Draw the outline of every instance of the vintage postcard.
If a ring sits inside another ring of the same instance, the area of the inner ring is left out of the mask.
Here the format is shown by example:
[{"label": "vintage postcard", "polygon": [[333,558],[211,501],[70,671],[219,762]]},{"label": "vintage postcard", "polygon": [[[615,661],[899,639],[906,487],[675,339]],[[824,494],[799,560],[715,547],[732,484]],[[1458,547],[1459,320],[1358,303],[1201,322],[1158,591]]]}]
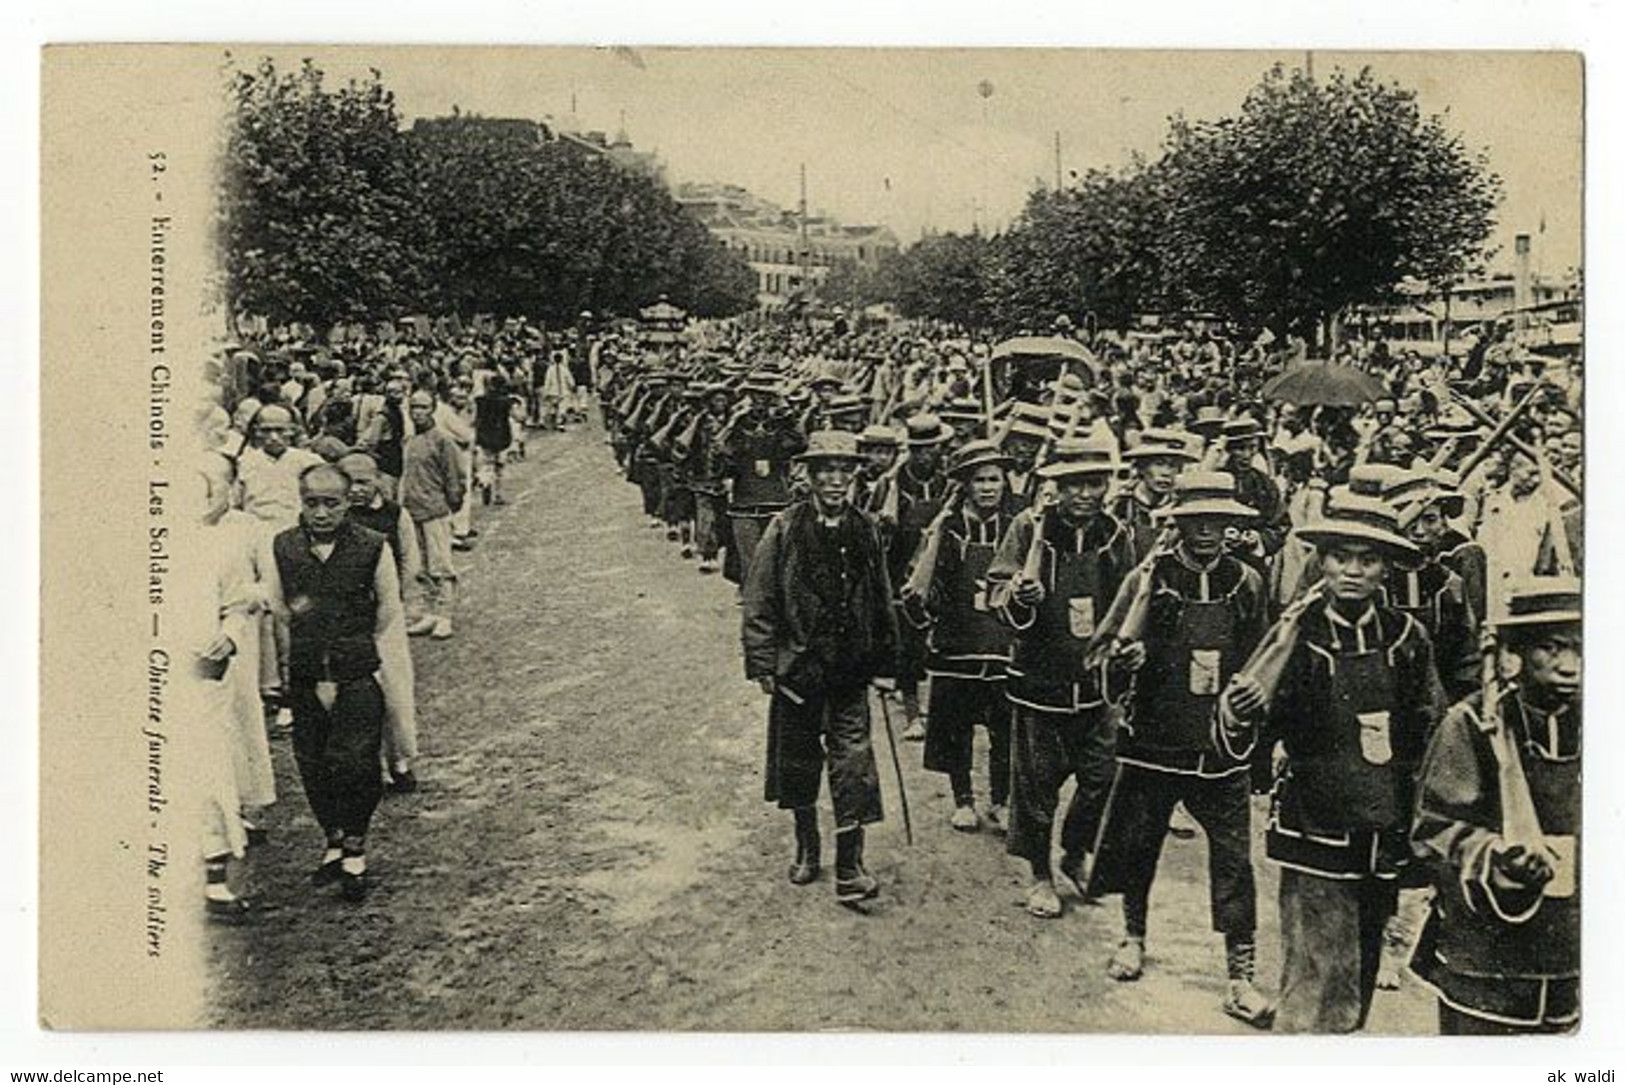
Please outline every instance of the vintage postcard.
[{"label": "vintage postcard", "polygon": [[1586,394],[1582,56],[1576,53],[236,45],[56,45],[42,51],[43,452],[40,1019],[46,1029],[812,1032],[1491,1035],[1571,1033],[1585,1023],[1581,895],[1592,845],[1581,829]]}]

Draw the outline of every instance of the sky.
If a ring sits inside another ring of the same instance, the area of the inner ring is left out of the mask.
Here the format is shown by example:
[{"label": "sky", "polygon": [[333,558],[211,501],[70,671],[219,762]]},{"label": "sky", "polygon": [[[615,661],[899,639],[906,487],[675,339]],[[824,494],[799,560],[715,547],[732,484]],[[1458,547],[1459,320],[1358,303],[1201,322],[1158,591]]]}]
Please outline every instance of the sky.
[{"label": "sky", "polygon": [[[881,49],[471,48],[461,49],[355,48],[342,52],[307,47],[275,55],[283,63],[311,54],[328,74],[341,80],[377,67],[407,119],[461,110],[489,116],[551,117],[580,130],[626,131],[637,147],[658,152],[672,181],[731,181],[790,209],[798,202],[798,168],[806,164],[810,207],[849,222],[883,222],[907,244],[927,230],[1001,229],[1011,223],[1034,185],[1055,178],[1057,135],[1063,173],[1124,165],[1134,153],[1155,156],[1174,113],[1202,120],[1236,113],[1247,91],[1272,64],[1302,65],[1306,52],[1220,51]],[[1582,94],[1580,61],[1575,54],[1515,52],[1316,53],[1312,53],[1316,75],[1369,65],[1380,79],[1415,89],[1424,111],[1442,113],[1471,149],[1483,148],[1505,184],[1497,234],[1498,266],[1508,267],[1514,233],[1534,234],[1536,268],[1554,273],[1581,261]]]}]

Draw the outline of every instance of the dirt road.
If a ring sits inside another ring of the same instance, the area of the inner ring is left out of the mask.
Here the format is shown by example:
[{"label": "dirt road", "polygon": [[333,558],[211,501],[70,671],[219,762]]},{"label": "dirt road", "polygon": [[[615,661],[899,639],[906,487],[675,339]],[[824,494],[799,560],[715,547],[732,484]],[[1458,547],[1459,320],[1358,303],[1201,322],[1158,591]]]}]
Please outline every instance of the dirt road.
[{"label": "dirt road", "polygon": [[[214,1024],[236,1028],[1104,1031],[1250,1032],[1222,1015],[1223,945],[1208,929],[1203,842],[1169,841],[1153,900],[1147,973],[1138,984],[1116,984],[1103,973],[1121,923],[1116,902],[1039,922],[1023,912],[1024,875],[996,835],[952,832],[945,778],[922,772],[917,744],[902,749],[917,841],[905,847],[886,744],[875,721],[889,820],[870,832],[869,865],[885,888],[871,916],[836,906],[830,876],[805,889],[788,884],[789,818],[760,800],[765,700],[741,675],[734,590],[717,576],[701,576],[661,534],[644,526],[635,489],[619,479],[598,429],[531,438],[529,461],[511,468],[508,507],[479,511],[480,545],[467,558],[455,640],[415,642],[423,753],[417,794],[386,797],[369,843],[375,890],[361,906],[308,886],[321,844],[283,742],[275,748],[280,793],[269,845],[252,853],[249,889],[277,907],[252,926],[211,932]],[[1432,1000],[1409,979],[1401,992],[1380,994],[1372,1030],[1433,1032]],[[1274,871],[1260,861],[1260,985],[1272,990],[1279,967]]]}]

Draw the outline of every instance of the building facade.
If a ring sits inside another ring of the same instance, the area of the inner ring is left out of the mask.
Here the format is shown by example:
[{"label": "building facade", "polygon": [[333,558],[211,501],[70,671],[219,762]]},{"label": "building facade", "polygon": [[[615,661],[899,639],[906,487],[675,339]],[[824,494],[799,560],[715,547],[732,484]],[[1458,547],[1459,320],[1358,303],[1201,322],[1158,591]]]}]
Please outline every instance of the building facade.
[{"label": "building facade", "polygon": [[756,276],[758,308],[779,309],[793,302],[813,301],[832,270],[843,262],[873,270],[888,252],[895,253],[900,245],[890,229],[877,225],[845,225],[821,213],[799,216],[734,185],[711,183],[680,184],[674,194],[677,200],[711,230],[725,245],[745,259]]}]

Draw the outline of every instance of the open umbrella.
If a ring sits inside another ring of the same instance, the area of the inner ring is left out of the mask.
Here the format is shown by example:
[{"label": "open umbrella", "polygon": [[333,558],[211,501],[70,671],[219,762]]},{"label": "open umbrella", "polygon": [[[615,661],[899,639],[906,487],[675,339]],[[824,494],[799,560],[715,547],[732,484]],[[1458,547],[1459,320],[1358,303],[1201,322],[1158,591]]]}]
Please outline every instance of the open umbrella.
[{"label": "open umbrella", "polygon": [[1352,366],[1322,361],[1309,361],[1292,366],[1266,383],[1261,391],[1265,397],[1302,406],[1357,406],[1385,397],[1387,390],[1379,379]]}]

